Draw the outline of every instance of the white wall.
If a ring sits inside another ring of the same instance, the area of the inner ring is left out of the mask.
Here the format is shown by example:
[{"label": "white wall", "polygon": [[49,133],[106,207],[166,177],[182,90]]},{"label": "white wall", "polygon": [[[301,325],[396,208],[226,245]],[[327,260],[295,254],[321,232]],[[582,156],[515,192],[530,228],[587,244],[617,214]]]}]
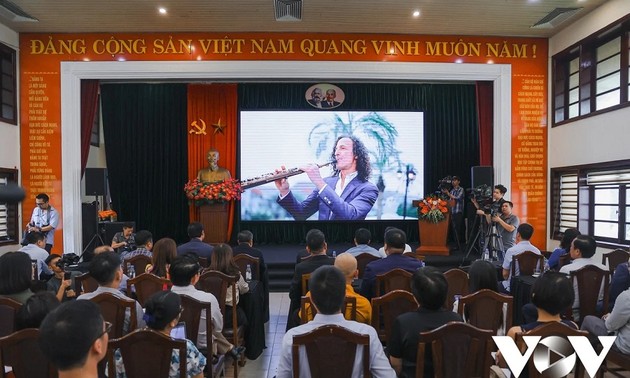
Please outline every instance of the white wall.
[{"label": "white wall", "polygon": [[[628,127],[628,121],[630,117],[630,107],[590,117],[548,129],[548,160],[549,168],[604,162],[630,158],[630,150],[627,143]],[[589,14],[551,38],[549,42],[549,54],[551,63],[551,57],[608,25],[630,13],[630,0],[610,0]],[[548,240],[548,250],[558,245],[558,241]],[[549,109],[552,109],[551,98],[552,100],[551,85],[549,91]],[[596,259],[600,259],[599,254],[606,251],[602,248],[598,248]],[[549,125],[553,124],[551,118],[553,114],[550,110]]]},{"label": "white wall", "polygon": [[[0,167],[7,168],[20,168],[20,141],[19,126],[4,123],[0,121]],[[0,42],[13,48],[19,53],[18,49],[19,41],[19,34],[1,24],[0,25]],[[16,250],[19,246],[12,245],[0,247],[0,254],[9,251]],[[19,74],[18,79],[17,87],[19,90]],[[19,73],[19,59],[17,72]],[[20,224],[22,218],[20,212]],[[19,107],[18,112],[19,115]]]}]

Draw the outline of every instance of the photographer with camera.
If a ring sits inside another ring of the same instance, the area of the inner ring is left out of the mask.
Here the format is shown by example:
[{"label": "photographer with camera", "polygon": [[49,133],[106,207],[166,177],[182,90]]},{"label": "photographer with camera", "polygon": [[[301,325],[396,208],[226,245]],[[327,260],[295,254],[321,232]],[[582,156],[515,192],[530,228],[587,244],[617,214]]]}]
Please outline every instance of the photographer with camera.
[{"label": "photographer with camera", "polygon": [[492,214],[491,221],[502,227],[498,230],[502,240],[504,248],[504,251],[514,246],[516,237],[517,227],[519,226],[520,222],[519,218],[513,214],[513,203],[509,201],[503,201],[500,214],[496,213]]},{"label": "photographer with camera", "polygon": [[134,224],[130,222],[125,222],[122,227],[123,228],[122,232],[117,232],[114,236],[112,240],[111,246],[116,252],[120,254],[124,252],[129,252],[136,249],[135,234],[133,231],[134,227]]},{"label": "photographer with camera", "polygon": [[464,198],[464,189],[460,185],[460,178],[457,176],[451,176],[450,182],[453,188],[449,188],[441,184],[440,188],[443,194],[449,197],[449,199],[454,201],[454,205],[452,206],[451,211],[453,226],[456,232],[455,233],[459,238],[460,243],[464,241],[463,224]]},{"label": "photographer with camera", "polygon": [[46,238],[45,250],[50,253],[54,244],[54,233],[59,223],[59,215],[56,209],[49,204],[49,197],[46,193],[41,193],[36,196],[36,206],[33,211],[29,222],[26,226],[26,230],[28,233],[33,232],[40,232],[44,234]]},{"label": "photographer with camera", "polygon": [[72,288],[71,271],[65,271],[64,262],[61,256],[52,254],[48,257],[45,262],[54,275],[47,281],[47,290],[55,293],[57,299],[61,302],[76,298],[76,293]]}]

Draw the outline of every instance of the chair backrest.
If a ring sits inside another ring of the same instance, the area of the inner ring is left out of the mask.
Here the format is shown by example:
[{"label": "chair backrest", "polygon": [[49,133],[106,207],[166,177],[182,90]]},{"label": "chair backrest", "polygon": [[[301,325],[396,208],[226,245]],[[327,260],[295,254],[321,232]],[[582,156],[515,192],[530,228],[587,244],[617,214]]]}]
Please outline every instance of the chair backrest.
[{"label": "chair backrest", "polygon": [[89,300],[97,304],[105,321],[112,323],[112,328],[109,334],[110,339],[114,339],[122,337],[124,334],[124,324],[127,311],[129,311],[130,317],[129,328],[126,332],[131,332],[136,329],[137,325],[136,308],[136,301],[131,299],[125,299],[117,297],[110,293],[100,293]]},{"label": "chair backrest", "polygon": [[233,257],[233,260],[239,268],[242,276],[246,278],[246,269],[247,265],[251,265],[252,275],[252,279],[260,281],[260,259],[247,254],[238,254]]},{"label": "chair backrest", "polygon": [[164,290],[165,284],[167,287],[170,283],[169,279],[162,278],[150,273],[143,273],[128,280],[128,287],[134,286],[135,290],[135,293],[139,304],[144,308],[146,302],[151,295]]},{"label": "chair backrest", "polygon": [[611,274],[613,273],[618,265],[622,263],[628,262],[630,259],[630,252],[621,249],[617,249],[607,253],[602,254],[602,265],[608,265]]},{"label": "chair backrest", "polygon": [[202,302],[188,295],[180,294],[183,311],[180,316],[180,320],[186,323],[186,338],[188,339],[196,345],[198,344],[198,337],[201,320],[201,314],[204,309],[206,316],[205,322],[206,336],[206,349],[207,353],[206,355],[209,371],[213,370],[211,361],[213,361],[213,330],[211,304],[210,302]]},{"label": "chair backrest", "polygon": [[403,269],[397,268],[376,276],[376,295],[380,296],[390,292],[394,290],[405,290],[411,292],[411,283],[412,273]]},{"label": "chair backrest", "polygon": [[75,290],[79,295],[82,294],[92,292],[97,289],[99,285],[97,281],[91,276],[89,272],[87,272],[75,277]]},{"label": "chair backrest", "polygon": [[375,329],[381,341],[386,342],[389,338],[394,321],[398,315],[409,312],[418,310],[418,304],[414,297],[410,292],[402,290],[394,290],[380,297],[372,298],[371,302],[372,306],[372,325]]},{"label": "chair backrest", "polygon": [[[610,279],[610,271],[601,269],[593,265],[587,265],[570,273],[572,281],[576,279],[578,292],[576,294],[579,298],[579,304],[580,322],[585,316],[590,315],[600,316],[607,312],[608,306],[608,295]],[[603,289],[603,300],[601,310],[597,311],[598,307],[599,295]]]},{"label": "chair backrest", "polygon": [[127,264],[131,264],[134,268],[136,275],[138,275],[145,272],[147,265],[151,264],[151,258],[145,255],[136,255],[124,261],[123,268],[127,275]]},{"label": "chair backrest", "polygon": [[198,263],[199,263],[201,267],[206,268],[209,266],[209,263],[207,258],[205,257],[198,256]]},{"label": "chair backrest", "polygon": [[513,261],[511,265],[511,269],[512,277],[519,275],[533,275],[537,267],[539,272],[543,272],[544,262],[544,256],[531,251],[525,251],[514,256]]},{"label": "chair backrest", "polygon": [[367,264],[375,260],[379,260],[380,258],[376,256],[369,253],[361,253],[356,256],[358,273],[358,278],[362,280]]},{"label": "chair backrest", "polygon": [[[302,325],[314,318],[317,313],[317,309],[312,305],[312,301],[310,296],[302,296],[301,300],[300,315],[300,320]],[[356,297],[350,297],[346,296],[344,300],[344,319],[356,321],[357,319],[357,310]]]},{"label": "chair backrest", "polygon": [[39,330],[31,328],[18,331],[8,336],[0,337],[0,377],[7,377],[3,366],[11,366],[15,377],[42,378],[58,377],[56,368],[50,363],[41,350],[38,343],[39,335]]},{"label": "chair backrest", "polygon": [[439,378],[446,377],[450,378],[465,377],[489,377],[491,361],[492,341],[492,331],[484,330],[462,322],[450,322],[431,331],[420,333],[416,361],[416,377],[424,377],[425,355],[427,345],[431,346],[434,376]]},{"label": "chair backrest", "polygon": [[22,305],[21,303],[9,298],[0,296],[0,337],[8,336],[14,332],[16,328],[16,315],[18,311]]},{"label": "chair backrest", "polygon": [[185,378],[187,365],[186,356],[186,341],[173,339],[154,330],[148,329],[137,330],[119,339],[109,340],[107,356],[108,360],[108,376],[112,377],[116,376],[116,369],[114,355],[116,349],[119,349],[121,354],[126,376],[130,378],[139,377],[168,377],[170,369],[173,351],[178,351],[179,355],[179,378]]},{"label": "chair backrest", "polygon": [[[493,335],[497,335],[497,331],[502,326],[505,333],[511,328],[513,316],[513,297],[506,295],[487,289],[483,289],[459,299],[458,313],[466,318],[466,322],[481,329],[491,330]],[[507,307],[504,314],[504,307]]]},{"label": "chair backrest", "polygon": [[448,284],[448,288],[447,297],[444,306],[445,309],[450,310],[452,309],[454,301],[454,296],[457,295],[466,296],[469,292],[469,281],[468,273],[460,269],[455,268],[447,271],[444,274]]},{"label": "chair backrest", "polygon": [[[516,333],[515,338],[516,344],[521,350],[525,350],[527,348],[523,338],[523,336],[539,336],[543,337],[552,336],[558,336],[566,339],[569,336],[587,336],[590,334],[586,331],[581,331],[568,326],[560,322],[548,322],[524,333]],[[533,357],[528,360],[527,366],[530,378],[539,377],[544,377],[536,368],[533,359]],[[573,377],[583,377],[583,367],[581,363],[576,363]]]},{"label": "chair backrest", "polygon": [[302,287],[301,294],[304,297],[309,290],[308,287],[308,282],[310,278],[311,273],[306,273],[308,274],[303,274],[301,278],[301,289]]},{"label": "chair backrest", "polygon": [[565,253],[559,257],[558,264],[558,270],[564,266],[570,263],[571,259],[571,258],[569,253]]},{"label": "chair backrest", "polygon": [[[354,363],[358,345],[362,346],[362,360],[363,377],[371,377],[370,368],[370,341],[369,336],[356,333],[337,325],[325,325],[307,333],[293,337],[292,351],[293,369],[293,378],[299,378],[300,357],[299,348],[304,346],[312,377],[348,377],[353,376]],[[359,376],[362,374],[354,374]]]},{"label": "chair backrest", "polygon": [[221,313],[225,315],[225,311],[227,292],[227,288],[231,285],[235,288],[236,279],[235,277],[227,275],[221,272],[212,270],[207,270],[202,273],[197,284],[196,283],[197,289],[211,293],[216,297],[220,307]]}]

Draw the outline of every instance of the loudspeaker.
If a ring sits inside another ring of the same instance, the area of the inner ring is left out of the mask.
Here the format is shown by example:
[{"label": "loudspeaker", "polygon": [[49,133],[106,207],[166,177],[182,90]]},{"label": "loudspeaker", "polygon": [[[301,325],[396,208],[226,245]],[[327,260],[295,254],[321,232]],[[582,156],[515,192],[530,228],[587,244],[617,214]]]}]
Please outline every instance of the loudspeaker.
[{"label": "loudspeaker", "polygon": [[[89,242],[96,232],[96,207],[94,203],[82,203],[82,251],[87,247]],[[79,253],[75,251],[75,253]]]},{"label": "loudspeaker", "polygon": [[85,185],[86,195],[92,195],[96,196],[101,195],[106,195],[107,181],[107,168],[86,168],[85,173]]},{"label": "loudspeaker", "polygon": [[484,184],[493,187],[493,181],[494,183],[493,174],[493,166],[472,166],[471,169],[471,178],[472,188],[475,188],[479,186]]}]

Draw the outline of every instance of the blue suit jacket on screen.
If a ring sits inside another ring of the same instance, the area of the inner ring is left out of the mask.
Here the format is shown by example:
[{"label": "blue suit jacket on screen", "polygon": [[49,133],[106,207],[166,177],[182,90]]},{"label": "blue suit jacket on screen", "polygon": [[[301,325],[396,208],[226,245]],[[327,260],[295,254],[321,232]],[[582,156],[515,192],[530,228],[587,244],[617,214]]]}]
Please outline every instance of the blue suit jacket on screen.
[{"label": "blue suit jacket on screen", "polygon": [[305,220],[318,211],[319,220],[363,220],[372,208],[378,196],[378,190],[376,186],[368,181],[361,181],[356,177],[350,181],[340,196],[337,195],[334,189],[339,178],[338,176],[323,178],[327,185],[321,193],[316,189],[301,203],[297,201],[291,192],[284,198],[277,202],[293,216],[295,220]]}]

